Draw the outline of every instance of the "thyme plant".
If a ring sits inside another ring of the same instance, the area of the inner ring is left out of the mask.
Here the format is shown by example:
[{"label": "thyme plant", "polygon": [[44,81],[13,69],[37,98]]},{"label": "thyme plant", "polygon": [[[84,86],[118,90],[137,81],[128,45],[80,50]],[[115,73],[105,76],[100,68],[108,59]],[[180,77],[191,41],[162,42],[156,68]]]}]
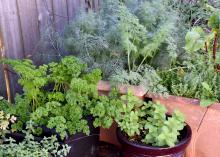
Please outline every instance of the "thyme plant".
[{"label": "thyme plant", "polygon": [[218,38],[220,34],[220,27],[219,10],[215,10],[209,19],[208,24],[212,32],[207,32],[201,27],[193,27],[186,35],[186,44],[185,48],[187,53],[190,58],[186,60],[180,65],[168,70],[163,71],[160,73],[163,81],[163,85],[167,87],[170,92],[175,95],[201,99],[201,106],[207,106],[211,104],[220,100],[219,94],[220,94],[219,88],[220,74],[218,71],[220,60],[219,61],[220,52],[218,47],[219,43]]},{"label": "thyme plant", "polygon": [[15,140],[11,138],[5,140],[6,143],[0,145],[0,156],[19,157],[64,157],[68,154],[70,149],[69,146],[59,144],[56,137],[55,136],[49,137],[45,137],[39,142],[35,141],[33,135],[27,132],[24,140],[21,142],[17,144]]},{"label": "thyme plant", "polygon": [[10,123],[14,123],[15,122],[17,118],[13,116],[11,116],[11,115],[4,112],[5,111],[0,110],[0,137],[4,137],[6,133],[10,132],[9,131],[9,125]]}]

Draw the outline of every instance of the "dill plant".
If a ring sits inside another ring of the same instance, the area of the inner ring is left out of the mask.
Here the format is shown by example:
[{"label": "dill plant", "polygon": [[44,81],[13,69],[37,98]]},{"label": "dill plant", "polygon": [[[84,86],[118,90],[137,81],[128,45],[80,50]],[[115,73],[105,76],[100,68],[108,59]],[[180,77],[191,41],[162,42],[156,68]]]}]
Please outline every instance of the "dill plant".
[{"label": "dill plant", "polygon": [[[88,13],[83,12],[79,12],[79,14],[73,22],[67,27],[64,41],[67,50],[80,57],[83,61],[87,62],[90,68],[99,67],[102,69],[104,78],[110,81],[113,77],[115,82],[126,80],[131,83],[138,79],[136,76],[141,76],[144,82],[143,71],[147,71],[149,65],[161,68],[167,66],[169,67],[176,59],[178,55],[176,52],[178,46],[176,40],[173,38],[178,31],[176,25],[178,19],[176,15],[169,6],[165,4],[163,0],[149,1],[115,1],[107,0],[102,3],[98,12],[89,11]],[[161,58],[166,58],[163,65],[160,65]],[[133,77],[126,77],[131,75]]]}]

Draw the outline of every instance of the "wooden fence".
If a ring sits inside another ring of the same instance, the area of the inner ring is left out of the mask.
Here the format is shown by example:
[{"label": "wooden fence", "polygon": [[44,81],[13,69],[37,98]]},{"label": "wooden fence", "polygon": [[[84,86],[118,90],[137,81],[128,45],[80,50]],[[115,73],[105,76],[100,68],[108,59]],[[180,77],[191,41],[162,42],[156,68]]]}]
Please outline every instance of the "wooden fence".
[{"label": "wooden fence", "polygon": [[[76,12],[81,8],[88,10],[89,9],[97,9],[99,5],[99,0],[0,0],[0,39],[1,37],[1,32],[4,44],[4,50],[5,57],[10,58],[25,58],[33,54],[37,44],[44,32],[43,32],[49,23],[53,23],[55,30],[59,32],[63,32],[64,26],[74,19]],[[2,69],[2,65],[0,65],[0,95],[4,95],[5,91],[5,84]],[[15,79],[10,80],[11,86],[14,86]],[[17,91],[12,91],[13,94]]]}]

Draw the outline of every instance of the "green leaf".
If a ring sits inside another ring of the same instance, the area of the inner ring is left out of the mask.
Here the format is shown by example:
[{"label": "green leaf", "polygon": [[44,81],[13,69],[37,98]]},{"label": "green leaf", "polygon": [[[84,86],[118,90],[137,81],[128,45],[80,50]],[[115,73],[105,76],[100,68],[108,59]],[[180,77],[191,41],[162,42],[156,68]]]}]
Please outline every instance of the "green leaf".
[{"label": "green leaf", "polygon": [[216,54],[216,63],[219,64],[220,64],[220,52],[219,50]]},{"label": "green leaf", "polygon": [[202,86],[203,88],[211,93],[212,91],[212,90],[207,82],[202,82]]},{"label": "green leaf", "polygon": [[213,13],[210,18],[208,22],[208,26],[213,29],[220,29],[220,11],[217,11]]},{"label": "green leaf", "polygon": [[203,48],[204,48],[205,39],[204,38],[204,32],[202,28],[200,27],[196,27],[194,28],[186,34],[185,40],[186,40],[185,50],[188,52],[191,52],[189,53],[197,51]]},{"label": "green leaf", "polygon": [[212,105],[214,103],[218,102],[218,100],[214,99],[215,100],[211,99],[201,99],[200,102],[200,104],[202,107],[206,107]]}]

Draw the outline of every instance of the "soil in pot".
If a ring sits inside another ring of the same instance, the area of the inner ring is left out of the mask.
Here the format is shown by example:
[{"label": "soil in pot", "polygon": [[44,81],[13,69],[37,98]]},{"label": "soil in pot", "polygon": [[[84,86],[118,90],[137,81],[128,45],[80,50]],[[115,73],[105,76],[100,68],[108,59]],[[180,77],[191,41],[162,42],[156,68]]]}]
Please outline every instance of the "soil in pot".
[{"label": "soil in pot", "polygon": [[120,128],[117,128],[117,137],[122,146],[122,150],[123,154],[124,157],[183,157],[185,153],[185,150],[189,143],[191,139],[192,134],[191,129],[189,125],[186,125],[182,131],[179,133],[181,133],[181,137],[180,141],[176,146],[172,147],[156,147],[148,145],[143,144],[138,142],[129,141],[127,137],[125,136],[123,132],[121,132]]},{"label": "soil in pot", "polygon": [[121,150],[116,146],[112,144],[102,141],[100,141],[99,145],[96,150],[97,154],[96,152],[97,156],[95,157],[122,157]]}]

